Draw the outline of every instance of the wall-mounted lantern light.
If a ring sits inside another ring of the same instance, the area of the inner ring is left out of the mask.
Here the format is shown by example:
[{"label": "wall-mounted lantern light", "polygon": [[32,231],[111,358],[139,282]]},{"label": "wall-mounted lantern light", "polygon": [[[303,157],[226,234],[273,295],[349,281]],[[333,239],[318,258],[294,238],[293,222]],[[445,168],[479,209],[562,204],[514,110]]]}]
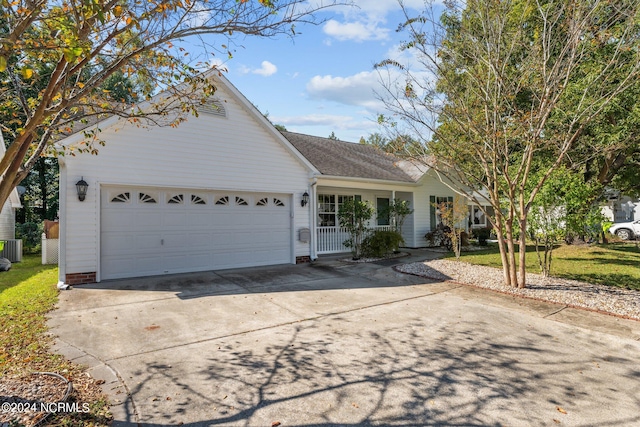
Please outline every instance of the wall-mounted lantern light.
[{"label": "wall-mounted lantern light", "polygon": [[302,196],[301,202],[301,206],[304,207],[309,203],[309,194],[305,191]]},{"label": "wall-mounted lantern light", "polygon": [[76,183],[78,198],[80,201],[84,201],[87,193],[88,185],[88,183],[82,178],[82,179]]}]

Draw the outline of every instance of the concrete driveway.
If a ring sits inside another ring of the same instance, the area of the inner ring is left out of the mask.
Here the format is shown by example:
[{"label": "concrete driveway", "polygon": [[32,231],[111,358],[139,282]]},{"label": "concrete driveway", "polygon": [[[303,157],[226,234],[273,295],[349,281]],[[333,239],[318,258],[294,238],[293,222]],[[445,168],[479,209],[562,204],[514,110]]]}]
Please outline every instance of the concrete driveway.
[{"label": "concrete driveway", "polygon": [[[114,281],[85,286],[61,293],[59,309],[52,313],[49,326],[58,337],[57,350],[75,361],[89,365],[92,376],[106,380],[104,388],[114,404],[115,425],[227,425],[260,426],[323,426],[336,425],[621,426],[640,425],[640,323],[530,300],[525,300],[450,283],[435,282],[394,272],[389,263],[352,265],[326,258],[315,265],[280,266]],[[418,250],[412,256],[394,262],[408,262],[434,255]]]}]

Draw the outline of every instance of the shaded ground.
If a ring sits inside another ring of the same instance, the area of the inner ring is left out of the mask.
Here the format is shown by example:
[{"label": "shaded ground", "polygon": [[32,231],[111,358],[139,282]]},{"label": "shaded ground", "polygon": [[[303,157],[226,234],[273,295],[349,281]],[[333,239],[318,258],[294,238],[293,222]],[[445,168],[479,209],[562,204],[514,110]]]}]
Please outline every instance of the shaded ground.
[{"label": "shaded ground", "polygon": [[226,271],[112,282],[62,293],[61,307],[49,322],[60,337],[60,350],[77,360],[93,365],[93,375],[104,373],[114,402],[115,425],[268,425],[279,421],[283,426],[374,425],[640,425],[640,364],[640,323],[533,301],[527,301],[443,282],[433,282],[397,273],[381,265],[349,265],[328,261],[316,266],[290,266]]}]

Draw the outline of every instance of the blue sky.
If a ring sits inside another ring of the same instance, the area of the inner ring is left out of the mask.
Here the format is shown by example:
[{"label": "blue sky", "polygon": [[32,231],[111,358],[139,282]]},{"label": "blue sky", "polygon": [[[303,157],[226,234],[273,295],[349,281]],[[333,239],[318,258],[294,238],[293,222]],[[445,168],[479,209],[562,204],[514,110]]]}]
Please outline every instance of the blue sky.
[{"label": "blue sky", "polygon": [[[309,25],[297,26],[298,36],[293,39],[283,36],[273,39],[248,38],[237,40],[232,59],[224,62],[229,80],[275,124],[282,124],[290,131],[326,137],[332,132],[340,139],[353,142],[381,130],[375,121],[378,113],[384,112],[383,107],[376,98],[375,92],[379,79],[373,65],[381,60],[398,56],[398,45],[404,35],[395,32],[399,23],[403,21],[397,0],[355,0],[356,7],[343,7],[318,16],[326,21],[318,26]],[[406,5],[424,6],[424,0],[407,0]]]}]

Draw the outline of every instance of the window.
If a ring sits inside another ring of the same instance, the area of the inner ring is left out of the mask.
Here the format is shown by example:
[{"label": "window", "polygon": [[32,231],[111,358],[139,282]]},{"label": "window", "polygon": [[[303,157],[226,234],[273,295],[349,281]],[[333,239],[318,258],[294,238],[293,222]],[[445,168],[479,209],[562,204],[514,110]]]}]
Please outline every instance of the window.
[{"label": "window", "polygon": [[182,194],[178,194],[168,198],[167,203],[170,204],[183,204],[184,200],[184,195]]},{"label": "window", "polygon": [[236,195],[235,199],[236,205],[243,206],[247,206],[248,204],[246,200],[240,197],[237,197]]},{"label": "window", "polygon": [[389,210],[388,212],[390,202],[389,198],[376,198],[376,202],[377,224],[379,226],[386,226],[390,225]]},{"label": "window", "polygon": [[361,201],[361,195],[344,195],[322,194],[318,194],[318,226],[323,227],[334,226],[338,225],[337,213],[346,200],[354,200]]},{"label": "window", "polygon": [[268,198],[261,198],[256,204],[256,206],[267,206],[268,204]]},{"label": "window", "polygon": [[336,214],[335,195],[318,194],[318,212],[319,222],[318,226],[323,227],[336,225]]},{"label": "window", "polygon": [[279,199],[275,198],[273,200],[274,205],[279,207],[283,207],[285,206],[284,202]]},{"label": "window", "polygon": [[472,227],[486,227],[487,225],[487,221],[486,217],[484,213],[480,208],[479,206],[472,206],[471,209],[471,223]]},{"label": "window", "polygon": [[227,196],[223,196],[219,198],[218,198],[215,203],[217,205],[228,205],[229,203],[229,197]]},{"label": "window", "polygon": [[117,195],[111,199],[112,204],[113,203],[128,203],[130,200],[130,194],[129,192],[125,192]]},{"label": "window", "polygon": [[146,204],[149,203],[149,204],[153,204],[157,203],[156,199],[148,194],[144,193],[140,192],[142,193],[139,193],[139,201]]},{"label": "window", "polygon": [[443,203],[453,203],[453,196],[430,196],[429,201],[430,199],[430,207],[429,205],[430,213],[430,229],[434,230],[441,221],[440,214],[437,207]]},{"label": "window", "polygon": [[205,199],[197,195],[193,194],[191,196],[191,203],[197,205],[206,205],[206,203]]}]

